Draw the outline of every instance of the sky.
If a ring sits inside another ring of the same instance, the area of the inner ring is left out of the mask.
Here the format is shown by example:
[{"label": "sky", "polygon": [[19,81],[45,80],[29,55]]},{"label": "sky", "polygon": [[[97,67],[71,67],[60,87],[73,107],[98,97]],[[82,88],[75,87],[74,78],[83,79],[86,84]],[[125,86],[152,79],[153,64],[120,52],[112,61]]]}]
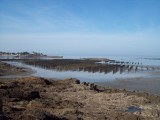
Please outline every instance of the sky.
[{"label": "sky", "polygon": [[33,52],[31,51],[41,52],[49,55],[80,56],[140,56],[144,57],[145,56],[160,57],[160,0],[0,0],[0,51],[13,52],[19,52],[24,51]]}]

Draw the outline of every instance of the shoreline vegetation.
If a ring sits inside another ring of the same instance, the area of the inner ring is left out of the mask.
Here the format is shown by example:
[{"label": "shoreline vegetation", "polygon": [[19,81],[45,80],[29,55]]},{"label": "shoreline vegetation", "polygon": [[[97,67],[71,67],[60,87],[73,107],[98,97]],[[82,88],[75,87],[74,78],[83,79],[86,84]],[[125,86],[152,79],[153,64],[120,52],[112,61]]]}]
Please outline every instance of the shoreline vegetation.
[{"label": "shoreline vegetation", "polygon": [[[129,120],[127,119],[136,120],[160,120],[160,96],[151,95],[147,93],[143,93],[133,92],[125,90],[104,88],[93,84],[84,82],[82,83],[78,80],[74,78],[70,78],[63,80],[58,80],[42,78],[38,77],[28,76],[29,77],[9,78],[0,78],[0,118],[6,119],[21,120],[21,119],[26,120],[33,120],[37,119],[39,120],[44,119],[67,120],[73,120],[77,119],[82,120],[95,120],[99,119],[104,120]],[[1,76],[4,76],[16,74],[20,75],[29,72],[24,68],[19,68],[15,67],[3,62],[0,62],[0,70]],[[66,64],[66,62],[63,63]]]}]

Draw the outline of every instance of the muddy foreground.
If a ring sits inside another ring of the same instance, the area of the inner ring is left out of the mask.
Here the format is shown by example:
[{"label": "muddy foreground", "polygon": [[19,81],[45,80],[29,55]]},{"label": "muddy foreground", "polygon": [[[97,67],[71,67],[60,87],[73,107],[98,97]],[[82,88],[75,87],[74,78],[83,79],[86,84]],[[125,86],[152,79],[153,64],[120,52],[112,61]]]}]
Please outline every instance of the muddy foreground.
[{"label": "muddy foreground", "polygon": [[[34,77],[30,76],[31,77],[11,78],[0,78],[0,118],[6,119],[21,120],[36,120],[34,119],[43,120],[76,120],[76,119],[80,120],[84,119],[85,120],[160,120],[160,96],[156,96],[150,95],[146,93],[140,93],[125,91],[127,90],[110,89],[98,87],[92,84],[84,83],[80,83],[80,81],[72,78],[63,80],[50,80],[43,78]],[[5,75],[4,68],[9,70],[13,67],[11,65],[8,69],[4,64],[2,69],[2,62],[1,65],[0,70],[3,71],[3,75]]]}]

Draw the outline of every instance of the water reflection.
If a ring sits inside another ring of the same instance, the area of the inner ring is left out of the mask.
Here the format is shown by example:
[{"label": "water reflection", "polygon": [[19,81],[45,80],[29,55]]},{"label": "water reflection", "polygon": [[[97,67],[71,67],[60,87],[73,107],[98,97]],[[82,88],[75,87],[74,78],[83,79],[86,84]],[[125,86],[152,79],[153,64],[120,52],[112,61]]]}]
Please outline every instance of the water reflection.
[{"label": "water reflection", "polygon": [[142,70],[149,70],[149,68],[146,69],[146,68],[139,66],[122,65],[104,64],[98,64],[87,66],[72,65],[58,66],[51,66],[39,64],[40,65],[34,64],[33,65],[33,66],[38,67],[45,69],[52,69],[59,72],[68,71],[80,71],[92,73],[96,73],[96,72],[100,73],[104,73],[106,74],[111,73],[116,74],[118,72],[121,74],[125,72],[126,74],[126,72],[128,73],[132,72],[130,73],[136,72]]},{"label": "water reflection", "polygon": [[[63,66],[65,67],[60,66],[56,66],[53,70],[53,67],[50,67],[50,69],[44,65],[45,66],[32,65],[28,65],[23,63],[17,62],[6,62],[12,65],[18,66],[19,67],[23,67],[30,68],[34,71],[37,71],[32,75],[35,76],[49,78],[63,79],[68,78],[76,78],[81,80],[81,82],[101,82],[113,80],[125,78],[127,78],[142,77],[148,75],[147,72],[143,71],[138,71],[136,74],[132,69],[128,74],[127,67],[117,66],[112,67],[114,66],[106,65],[109,67],[103,66],[98,64],[97,66],[87,67],[83,66],[75,67],[75,65],[71,67]],[[115,69],[110,69],[113,68]]]},{"label": "water reflection", "polygon": [[118,72],[121,74],[125,72],[125,73],[128,72],[126,73],[131,73],[135,72],[136,73],[137,71],[154,70],[159,70],[159,67],[150,66],[136,65],[132,65],[132,62],[130,66],[130,64],[126,65],[123,63],[110,64],[106,63],[108,64],[103,64],[99,63],[86,65],[87,64],[83,65],[84,64],[65,65],[59,66],[61,65],[56,65],[52,66],[52,65],[45,64],[33,63],[35,64],[28,63],[36,67],[39,67],[45,69],[53,69],[53,70],[61,72],[66,71],[80,71],[92,73],[96,73],[96,72],[100,73],[104,73],[106,74],[111,73],[116,74]]},{"label": "water reflection", "polygon": [[[37,71],[32,75],[38,77],[52,78],[59,79],[72,78],[76,78],[83,82],[99,83],[99,85],[123,89],[125,88],[129,90],[139,90],[143,91],[146,90],[149,92],[159,94],[159,66],[152,66],[137,64],[127,63],[129,64],[123,63],[124,64],[112,63],[97,63],[89,61],[73,60],[38,60],[24,61],[25,60],[18,62],[7,62],[10,64],[20,67],[26,67],[30,68],[34,71]],[[130,107],[132,108],[128,108],[128,110],[133,110],[134,108]]]},{"label": "water reflection", "polygon": [[[106,74],[110,73],[114,74],[119,73],[121,74],[125,72],[126,73],[136,73],[139,71],[152,70],[159,70],[160,68],[159,66],[154,66],[142,65],[142,63],[140,62],[128,62],[112,60],[104,59],[55,59],[51,60],[33,59],[32,60],[26,59],[21,59],[23,60],[19,60],[19,61],[24,63],[30,65],[37,67],[40,67],[44,69],[49,69],[54,70],[59,72],[66,71],[80,71],[92,73],[102,73]],[[14,61],[13,59],[12,61]]]}]

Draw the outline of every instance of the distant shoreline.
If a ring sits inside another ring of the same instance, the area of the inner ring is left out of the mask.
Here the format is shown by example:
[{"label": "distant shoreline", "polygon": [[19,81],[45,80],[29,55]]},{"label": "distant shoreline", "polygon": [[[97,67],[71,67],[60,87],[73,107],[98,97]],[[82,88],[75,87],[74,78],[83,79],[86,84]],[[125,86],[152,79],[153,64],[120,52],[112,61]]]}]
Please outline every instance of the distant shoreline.
[{"label": "distant shoreline", "polygon": [[42,58],[46,59],[49,58],[47,59],[52,58],[63,58],[63,56],[31,56],[19,55],[21,56],[13,55],[0,55],[0,59],[39,59],[37,58],[42,59],[44,59]]}]

